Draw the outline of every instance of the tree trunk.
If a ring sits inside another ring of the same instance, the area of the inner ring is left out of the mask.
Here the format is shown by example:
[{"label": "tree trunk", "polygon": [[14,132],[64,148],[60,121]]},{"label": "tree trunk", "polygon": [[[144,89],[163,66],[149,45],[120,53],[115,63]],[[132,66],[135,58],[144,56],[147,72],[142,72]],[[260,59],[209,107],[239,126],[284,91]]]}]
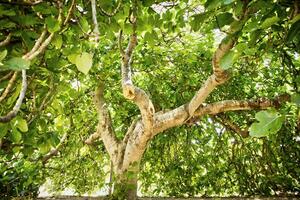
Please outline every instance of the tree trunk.
[{"label": "tree trunk", "polygon": [[110,199],[117,200],[136,200],[137,198],[137,177],[139,169],[138,165],[136,163],[135,165],[131,165],[129,169],[125,170],[115,170],[115,178],[112,198]]}]

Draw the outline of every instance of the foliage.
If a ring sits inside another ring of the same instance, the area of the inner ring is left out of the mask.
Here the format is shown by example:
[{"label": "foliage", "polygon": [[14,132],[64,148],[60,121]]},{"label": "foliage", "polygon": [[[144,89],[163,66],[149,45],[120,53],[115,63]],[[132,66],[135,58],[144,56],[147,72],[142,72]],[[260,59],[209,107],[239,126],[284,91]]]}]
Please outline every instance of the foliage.
[{"label": "foliage", "polygon": [[[118,1],[97,1],[99,37],[95,36],[93,19],[90,1],[75,0],[73,1],[42,1],[34,5],[31,1],[0,1],[0,41],[4,41],[10,35],[9,43],[0,47],[0,95],[4,94],[14,72],[26,69],[28,86],[25,98],[16,117],[7,123],[0,123],[0,188],[5,196],[36,195],[38,186],[50,178],[54,192],[70,187],[80,194],[93,191],[107,185],[105,179],[109,172],[109,159],[101,140],[88,148],[83,141],[96,131],[97,114],[92,101],[93,91],[100,80],[105,81],[107,90],[105,94],[117,137],[122,139],[131,122],[139,114],[138,107],[125,100],[122,94],[120,81],[121,58],[118,46],[118,33],[122,28],[125,42],[132,30],[129,18],[131,1],[124,0],[118,9]],[[234,38],[238,37],[236,45],[221,59],[221,68],[231,73],[231,79],[225,84],[220,86],[207,98],[206,103],[216,102],[227,99],[240,100],[254,99],[260,97],[273,98],[279,94],[287,93],[292,95],[292,102],[285,104],[276,111],[271,110],[258,112],[252,111],[228,112],[225,116],[244,130],[249,127],[251,138],[243,138],[224,124],[220,116],[205,116],[194,124],[171,129],[157,136],[151,141],[141,164],[141,188],[144,194],[153,195],[183,196],[206,195],[270,195],[300,191],[299,99],[300,73],[299,51],[300,47],[300,20],[299,13],[294,13],[297,1],[251,0],[249,4],[250,15]],[[214,53],[221,40],[230,40],[230,26],[241,26],[237,22],[243,10],[243,0],[216,0],[164,1],[143,0],[138,2],[138,16],[137,27],[138,43],[133,56],[133,78],[135,83],[149,93],[156,111],[166,111],[188,102],[211,73],[212,69],[211,62]],[[2,116],[13,110],[22,87],[22,79],[18,75],[7,95],[0,103],[0,112]],[[46,26],[47,36],[53,34],[50,44],[31,61],[22,57],[33,48]],[[59,146],[58,153],[46,162],[42,162],[46,155]],[[11,73],[8,79],[2,78]],[[112,16],[106,15],[115,12]]]}]

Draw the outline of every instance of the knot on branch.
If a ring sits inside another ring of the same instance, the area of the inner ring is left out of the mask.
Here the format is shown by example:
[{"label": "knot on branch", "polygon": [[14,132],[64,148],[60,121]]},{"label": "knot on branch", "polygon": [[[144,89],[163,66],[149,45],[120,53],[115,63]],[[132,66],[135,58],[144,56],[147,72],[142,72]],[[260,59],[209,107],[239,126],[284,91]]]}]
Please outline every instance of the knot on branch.
[{"label": "knot on branch", "polygon": [[229,73],[227,71],[219,70],[221,69],[218,69],[214,70],[214,80],[216,84],[216,85],[220,85],[225,83],[230,77]]},{"label": "knot on branch", "polygon": [[135,97],[136,96],[135,91],[135,87],[133,85],[126,83],[128,84],[124,84],[123,87],[123,93],[124,97],[130,100],[133,100]]}]

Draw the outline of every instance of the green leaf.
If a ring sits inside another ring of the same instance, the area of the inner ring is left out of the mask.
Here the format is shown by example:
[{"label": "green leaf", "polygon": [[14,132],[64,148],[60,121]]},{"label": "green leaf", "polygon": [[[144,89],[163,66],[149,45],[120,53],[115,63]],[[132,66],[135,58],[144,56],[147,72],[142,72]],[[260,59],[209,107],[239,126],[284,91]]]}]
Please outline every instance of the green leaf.
[{"label": "green leaf", "polygon": [[283,121],[284,121],[282,116],[277,112],[272,110],[267,110],[269,111],[261,111],[257,113],[256,112],[255,118],[260,122],[256,122],[251,125],[249,130],[250,134],[250,136],[255,137],[262,137],[267,136],[271,134],[273,134],[279,131],[282,125]]},{"label": "green leaf", "polygon": [[13,70],[18,71],[24,69],[29,69],[30,63],[31,62],[20,57],[15,57],[10,59],[4,63],[4,66],[0,66],[0,71],[1,69],[4,70]]},{"label": "green leaf", "polygon": [[149,43],[149,45],[153,46],[158,38],[157,33],[154,31],[150,32],[146,32],[144,36],[144,40]]},{"label": "green leaf", "polygon": [[60,30],[60,25],[58,20],[52,17],[47,17],[45,21],[45,22],[50,33],[52,33],[56,32]]},{"label": "green leaf", "polygon": [[232,23],[234,21],[233,16],[231,13],[225,12],[227,13],[222,13],[216,16],[218,17],[216,17],[217,23],[220,28],[226,25],[228,25]]},{"label": "green leaf", "polygon": [[7,54],[7,50],[3,50],[0,54],[0,61],[1,61],[5,58]]},{"label": "green leaf", "polygon": [[78,55],[79,54],[71,54],[67,56],[68,59],[71,63],[76,65],[76,59]]},{"label": "green leaf", "polygon": [[222,1],[218,0],[207,0],[205,4],[205,5],[206,10],[211,10],[216,8],[221,5]]},{"label": "green leaf", "polygon": [[220,63],[221,68],[224,70],[231,68],[234,61],[235,55],[234,51],[230,51],[228,52],[221,58]]},{"label": "green leaf", "polygon": [[87,75],[89,71],[92,66],[93,61],[92,58],[93,60],[93,55],[90,54],[86,52],[84,52],[80,55],[77,55],[76,60],[76,65],[78,69],[78,70]]},{"label": "green leaf", "polygon": [[4,137],[7,133],[9,128],[9,124],[5,123],[0,123],[0,139]]},{"label": "green leaf", "polygon": [[51,145],[46,142],[41,144],[40,143],[39,148],[42,154],[43,153],[44,154],[49,152],[51,148]]},{"label": "green leaf", "polygon": [[290,42],[293,41],[294,37],[300,34],[300,20],[295,23],[293,24],[292,25],[288,32],[286,40],[288,41],[286,42]]},{"label": "green leaf", "polygon": [[291,102],[296,104],[296,105],[300,106],[300,94],[293,94],[291,97]]},{"label": "green leaf", "polygon": [[276,23],[280,20],[280,18],[276,16],[268,18],[261,24],[260,28],[261,27],[263,29],[269,28],[270,26]]},{"label": "green leaf", "polygon": [[15,128],[13,128],[10,136],[11,141],[15,143],[19,143],[20,142],[22,138],[22,134]]},{"label": "green leaf", "polygon": [[63,42],[62,37],[61,35],[56,35],[53,40],[52,43],[57,49],[60,49],[62,45]]},{"label": "green leaf", "polygon": [[22,132],[27,132],[28,130],[28,128],[27,121],[21,118],[18,118],[16,121],[16,122],[15,126]]},{"label": "green leaf", "polygon": [[201,13],[199,14],[193,15],[190,24],[193,31],[198,31],[201,27],[202,23],[203,23],[207,16],[206,17],[206,13]]},{"label": "green leaf", "polygon": [[80,20],[80,24],[82,28],[82,29],[86,34],[89,30],[89,26],[88,22],[86,18],[82,17]]}]

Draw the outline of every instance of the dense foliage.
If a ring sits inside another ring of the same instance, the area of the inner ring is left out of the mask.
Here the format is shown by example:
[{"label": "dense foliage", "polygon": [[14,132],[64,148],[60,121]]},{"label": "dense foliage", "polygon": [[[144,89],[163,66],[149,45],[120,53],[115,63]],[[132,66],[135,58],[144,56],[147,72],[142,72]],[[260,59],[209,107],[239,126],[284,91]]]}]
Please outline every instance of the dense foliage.
[{"label": "dense foliage", "polygon": [[[235,37],[239,37],[236,44],[221,60],[221,67],[230,73],[231,78],[211,93],[205,103],[225,100],[246,100],[259,98],[272,99],[279,95],[286,94],[292,96],[290,101],[264,111],[238,111],[206,116],[179,127],[170,129],[156,136],[149,144],[141,164],[141,173],[139,177],[143,194],[148,195],[188,196],[203,195],[270,195],[300,192],[300,113],[299,109],[300,75],[300,4],[298,0],[198,0],[168,1],[138,0],[137,26],[138,44],[134,51],[132,67],[134,82],[149,94],[157,112],[175,108],[189,101],[212,71],[212,57],[219,43],[231,31],[229,27],[242,26],[237,22],[243,11],[243,4],[248,3],[249,16]],[[27,71],[27,91],[18,112],[8,120],[2,119],[0,125],[0,197],[37,195],[38,189],[47,179],[51,181],[53,192],[72,188],[79,194],[95,191],[102,187],[111,187],[106,178],[110,172],[110,161],[101,140],[88,147],[84,142],[96,129],[98,118],[92,100],[94,90],[100,79],[106,83],[105,95],[117,138],[121,139],[133,120],[138,118],[139,109],[123,97],[120,81],[121,58],[118,43],[119,31],[123,30],[124,46],[132,31],[130,16],[132,1],[113,1],[105,0],[96,2],[97,16],[95,22],[90,1],[76,0],[54,1],[0,0],[0,115],[4,116],[14,110],[24,86],[24,71]],[[35,48],[38,40],[42,34],[44,42]],[[250,133],[250,137],[244,137],[243,133]]]}]

